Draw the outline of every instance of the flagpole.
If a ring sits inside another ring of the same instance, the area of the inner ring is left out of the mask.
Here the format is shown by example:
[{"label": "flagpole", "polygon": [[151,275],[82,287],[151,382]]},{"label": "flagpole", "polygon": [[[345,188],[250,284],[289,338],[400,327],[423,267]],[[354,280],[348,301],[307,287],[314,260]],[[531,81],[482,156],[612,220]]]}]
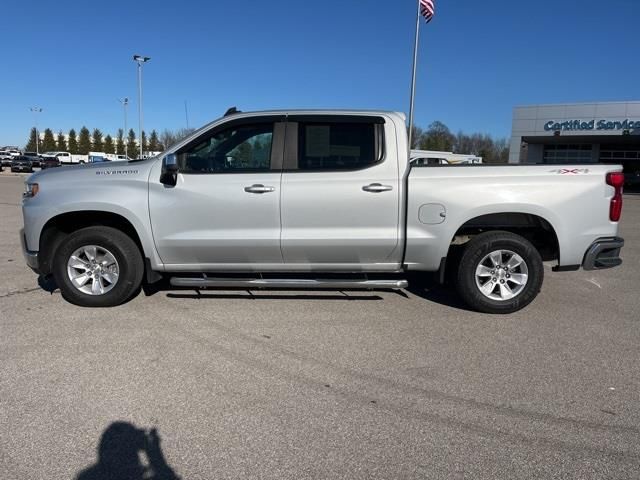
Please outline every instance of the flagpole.
[{"label": "flagpole", "polygon": [[409,126],[409,130],[408,134],[409,138],[409,157],[411,156],[410,152],[412,147],[414,114],[414,105],[416,81],[416,75],[418,56],[419,37],[420,19],[421,15],[420,2],[421,1],[417,0],[417,6],[416,27],[414,49],[413,67],[411,88],[410,103]]}]

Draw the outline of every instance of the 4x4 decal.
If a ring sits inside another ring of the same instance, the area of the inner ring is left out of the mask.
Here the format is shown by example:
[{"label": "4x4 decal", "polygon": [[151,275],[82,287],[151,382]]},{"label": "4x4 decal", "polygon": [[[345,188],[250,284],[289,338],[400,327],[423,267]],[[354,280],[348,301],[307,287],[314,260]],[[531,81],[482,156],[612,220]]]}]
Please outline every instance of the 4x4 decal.
[{"label": "4x4 decal", "polygon": [[549,173],[554,173],[564,175],[573,175],[588,174],[590,170],[586,168],[573,168],[569,169],[565,168],[561,168],[563,169],[558,169],[550,170]]}]

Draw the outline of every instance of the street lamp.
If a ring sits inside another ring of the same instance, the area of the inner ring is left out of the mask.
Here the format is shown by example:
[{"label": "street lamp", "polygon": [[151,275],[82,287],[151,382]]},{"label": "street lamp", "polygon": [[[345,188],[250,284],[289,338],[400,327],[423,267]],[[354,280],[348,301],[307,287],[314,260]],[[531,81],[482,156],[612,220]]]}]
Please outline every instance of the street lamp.
[{"label": "street lamp", "polygon": [[36,154],[39,155],[39,134],[38,129],[37,114],[42,112],[43,110],[42,108],[38,107],[31,107],[30,110],[34,115],[35,130],[36,136]]},{"label": "street lamp", "polygon": [[138,73],[138,102],[139,124],[139,142],[140,146],[139,153],[140,151],[139,157],[142,157],[142,136],[143,124],[142,101],[142,68],[143,64],[149,61],[150,57],[139,55],[134,55],[133,60],[137,63],[138,67],[137,71]]},{"label": "street lamp", "polygon": [[127,108],[129,100],[128,97],[126,97],[122,99],[118,99],[119,102],[123,105],[124,115],[124,130],[123,134],[124,138],[123,139],[125,151],[125,157],[129,158],[128,157],[128,151],[127,142],[125,141],[127,133]]}]

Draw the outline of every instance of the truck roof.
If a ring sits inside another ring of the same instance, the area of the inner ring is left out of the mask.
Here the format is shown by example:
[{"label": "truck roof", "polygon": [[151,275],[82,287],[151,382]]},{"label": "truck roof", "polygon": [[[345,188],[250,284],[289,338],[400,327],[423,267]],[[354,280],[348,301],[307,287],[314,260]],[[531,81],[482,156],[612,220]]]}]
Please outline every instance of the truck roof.
[{"label": "truck roof", "polygon": [[307,115],[335,115],[356,116],[360,115],[367,116],[384,116],[393,117],[403,123],[406,123],[406,117],[404,113],[384,110],[346,109],[282,109],[272,110],[250,111],[245,112],[241,111],[233,111],[229,109],[226,114],[206,124],[195,130],[185,138],[170,147],[170,150],[174,151],[191,142],[194,138],[218,124],[225,122],[231,119],[240,119],[264,116]]},{"label": "truck roof", "polygon": [[236,116],[251,116],[274,115],[281,115],[294,114],[298,115],[302,114],[319,115],[382,115],[399,116],[406,120],[406,115],[402,112],[383,110],[353,109],[275,109],[273,110],[241,111],[228,114],[227,117]]}]

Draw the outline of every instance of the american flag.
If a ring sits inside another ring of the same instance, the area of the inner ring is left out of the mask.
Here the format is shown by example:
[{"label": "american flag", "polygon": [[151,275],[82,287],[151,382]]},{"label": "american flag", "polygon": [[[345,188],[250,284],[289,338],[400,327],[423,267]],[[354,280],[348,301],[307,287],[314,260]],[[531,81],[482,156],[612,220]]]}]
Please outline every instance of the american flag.
[{"label": "american flag", "polygon": [[435,0],[420,0],[420,10],[427,23],[431,21],[435,13]]}]

